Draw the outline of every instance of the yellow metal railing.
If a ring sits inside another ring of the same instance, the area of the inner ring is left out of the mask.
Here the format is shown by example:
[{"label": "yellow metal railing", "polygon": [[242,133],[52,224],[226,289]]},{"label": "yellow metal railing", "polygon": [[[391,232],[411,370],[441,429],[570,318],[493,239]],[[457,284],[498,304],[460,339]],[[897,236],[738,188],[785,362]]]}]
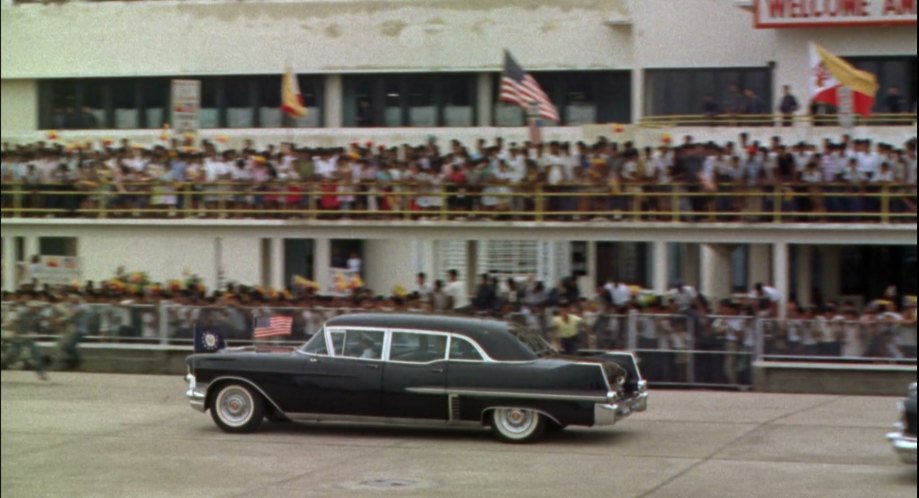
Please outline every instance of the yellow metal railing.
[{"label": "yellow metal railing", "polygon": [[424,185],[404,183],[339,184],[335,183],[293,182],[275,184],[192,183],[107,185],[83,190],[67,185],[30,185],[3,182],[1,215],[6,218],[63,217],[118,218],[276,218],[334,219],[349,218],[413,220],[421,219],[444,220],[479,218],[514,221],[601,221],[606,220],[696,222],[709,221],[732,222],[916,223],[916,186],[903,185],[793,184],[750,186],[723,183],[713,189],[697,184],[675,183],[670,184],[630,183],[615,186],[578,184],[554,186],[537,183],[511,186],[505,185]]},{"label": "yellow metal railing", "polygon": [[[662,128],[692,126],[788,126],[800,123],[811,124],[815,126],[842,126],[841,116],[837,114],[797,115],[788,116],[779,114],[718,114],[714,115],[696,114],[694,115],[663,115],[642,117],[639,121],[639,126],[643,128]],[[869,117],[855,116],[852,123],[856,126],[915,126],[917,122],[917,113],[900,113],[898,114],[876,114]]]}]

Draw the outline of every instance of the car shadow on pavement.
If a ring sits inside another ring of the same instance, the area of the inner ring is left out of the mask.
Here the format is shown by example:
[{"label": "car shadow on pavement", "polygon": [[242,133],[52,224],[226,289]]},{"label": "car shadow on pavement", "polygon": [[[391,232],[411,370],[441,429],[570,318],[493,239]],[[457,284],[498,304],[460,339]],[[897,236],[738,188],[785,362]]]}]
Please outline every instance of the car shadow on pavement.
[{"label": "car shadow on pavement", "polygon": [[[253,436],[264,435],[298,435],[322,438],[340,438],[344,436],[369,439],[403,439],[407,441],[418,441],[441,442],[447,441],[464,442],[496,441],[488,428],[463,427],[465,428],[443,427],[357,424],[308,422],[265,422]],[[574,446],[581,447],[593,445],[602,446],[624,443],[639,438],[638,434],[627,431],[592,430],[586,429],[570,429],[546,434],[534,444],[547,443],[560,446]],[[212,426],[201,431],[220,433],[219,429]]]}]

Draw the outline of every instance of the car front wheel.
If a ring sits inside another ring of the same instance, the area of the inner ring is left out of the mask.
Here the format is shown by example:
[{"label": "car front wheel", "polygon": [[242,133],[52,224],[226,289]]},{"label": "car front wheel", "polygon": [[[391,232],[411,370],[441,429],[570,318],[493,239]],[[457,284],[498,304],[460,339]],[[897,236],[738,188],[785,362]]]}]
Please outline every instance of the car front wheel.
[{"label": "car front wheel", "polygon": [[211,415],[216,425],[226,432],[235,433],[253,432],[258,428],[264,416],[264,407],[261,397],[251,387],[236,383],[231,383],[221,386],[215,396],[211,409]]},{"label": "car front wheel", "polygon": [[500,408],[492,411],[491,423],[492,429],[496,436],[504,441],[514,443],[527,443],[538,439],[546,431],[546,420],[544,416],[532,410],[517,408]]}]

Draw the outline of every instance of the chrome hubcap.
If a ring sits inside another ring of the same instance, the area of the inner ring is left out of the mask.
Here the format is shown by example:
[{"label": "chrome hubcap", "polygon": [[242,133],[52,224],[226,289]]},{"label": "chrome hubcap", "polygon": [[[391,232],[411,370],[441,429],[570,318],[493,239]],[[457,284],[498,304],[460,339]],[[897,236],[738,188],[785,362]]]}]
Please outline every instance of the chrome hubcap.
[{"label": "chrome hubcap", "polygon": [[220,394],[217,401],[217,408],[221,418],[227,425],[234,426],[240,426],[246,423],[251,416],[253,408],[253,401],[250,394],[245,390],[235,386],[224,389]]},{"label": "chrome hubcap", "polygon": [[504,432],[517,436],[523,435],[532,430],[535,425],[537,416],[533,411],[518,409],[501,409],[499,412],[499,423]]}]

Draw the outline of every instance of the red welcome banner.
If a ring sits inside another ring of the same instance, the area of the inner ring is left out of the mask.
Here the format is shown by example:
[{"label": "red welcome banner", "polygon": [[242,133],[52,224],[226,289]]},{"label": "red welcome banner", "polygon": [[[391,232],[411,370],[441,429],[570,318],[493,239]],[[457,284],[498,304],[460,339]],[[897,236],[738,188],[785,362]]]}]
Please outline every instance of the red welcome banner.
[{"label": "red welcome banner", "polygon": [[916,25],[918,0],[754,0],[755,25],[758,29],[845,26],[881,26]]}]

